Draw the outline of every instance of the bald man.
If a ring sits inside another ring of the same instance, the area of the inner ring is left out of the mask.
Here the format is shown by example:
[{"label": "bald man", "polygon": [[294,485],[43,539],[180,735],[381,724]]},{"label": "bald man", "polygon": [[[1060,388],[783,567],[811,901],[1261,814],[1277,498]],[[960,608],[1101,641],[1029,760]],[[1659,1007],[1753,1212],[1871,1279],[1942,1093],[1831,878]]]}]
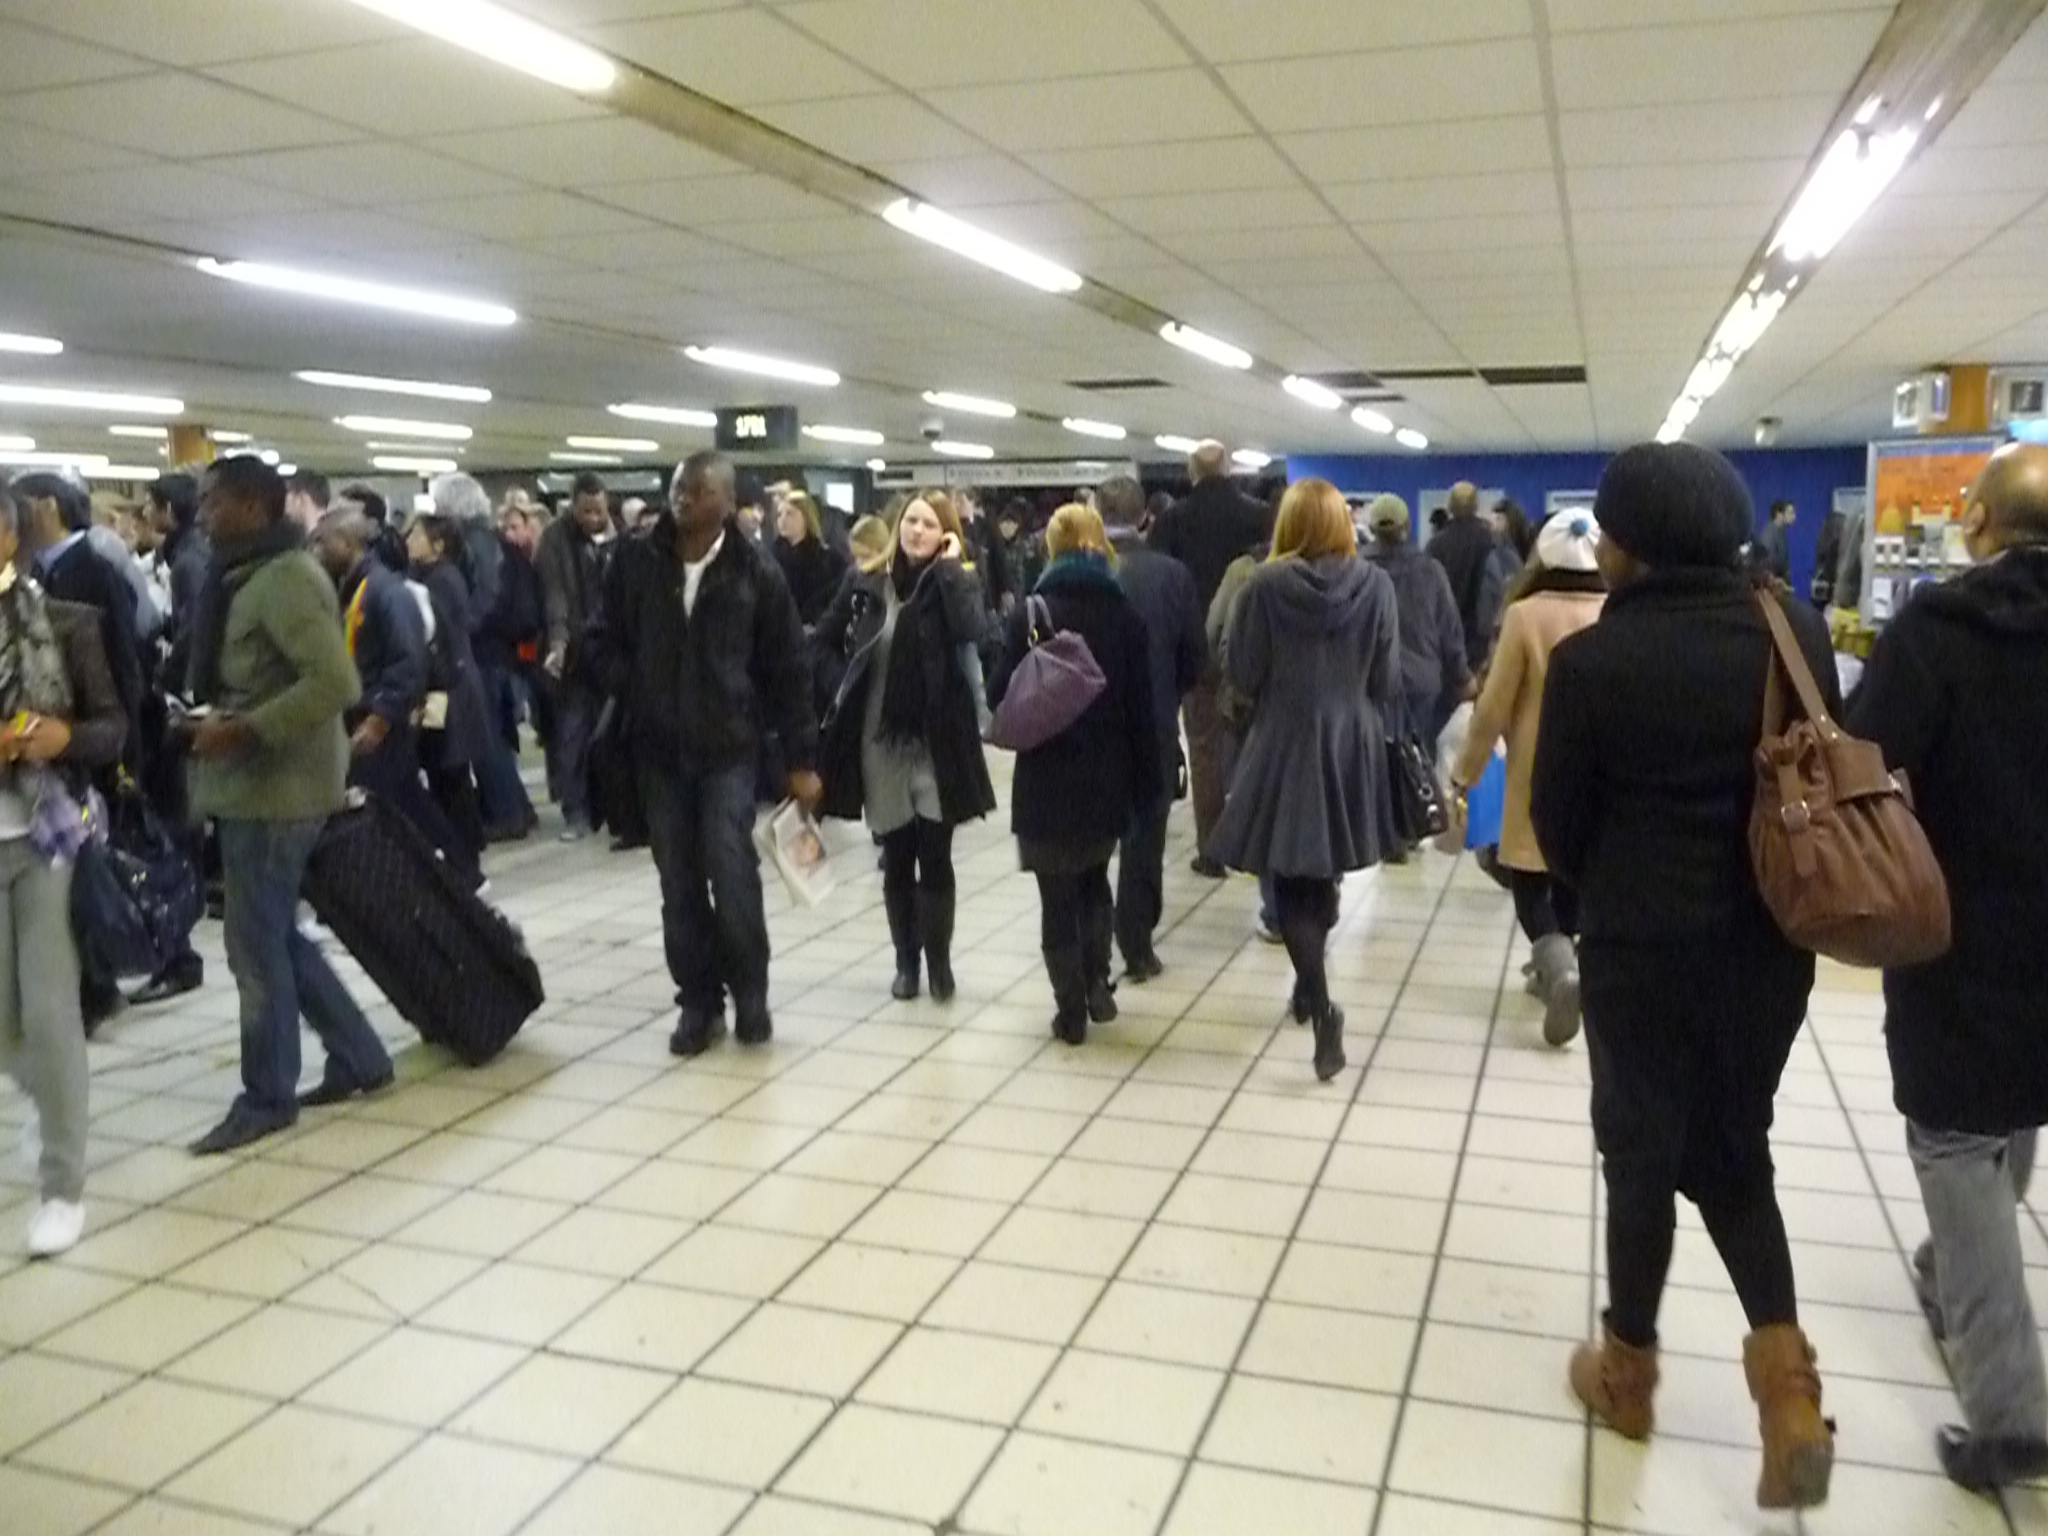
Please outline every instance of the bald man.
[{"label": "bald man", "polygon": [[1922,1306],[1937,1336],[1945,1336],[1966,1424],[1940,1430],[1936,1449],[1950,1478],[1978,1492],[2048,1474],[2048,1380],[2024,1276],[2016,1199],[2031,1169],[2035,1133],[2048,1119],[2048,661],[2048,447],[2013,445],[1996,454],[1968,495],[1962,526],[1973,569],[1915,594],[1884,632],[1848,712],[1848,728],[1883,745],[1888,763],[1908,774],[1923,825],[1947,879],[1953,913],[1954,947],[1935,963],[1885,973],[1886,1039],[1900,1109],[1932,1236],[1915,1261]]},{"label": "bald man", "polygon": [[[1148,539],[1152,548],[1181,561],[1193,578],[1201,610],[1206,613],[1231,563],[1264,544],[1269,536],[1269,514],[1263,505],[1240,493],[1229,477],[1230,455],[1224,444],[1210,439],[1196,446],[1189,459],[1191,493],[1162,516]],[[1192,867],[1198,875],[1219,879],[1226,872],[1208,853],[1209,838],[1227,799],[1229,730],[1217,700],[1223,678],[1212,657],[1195,689],[1186,696],[1184,712],[1198,851]]]}]

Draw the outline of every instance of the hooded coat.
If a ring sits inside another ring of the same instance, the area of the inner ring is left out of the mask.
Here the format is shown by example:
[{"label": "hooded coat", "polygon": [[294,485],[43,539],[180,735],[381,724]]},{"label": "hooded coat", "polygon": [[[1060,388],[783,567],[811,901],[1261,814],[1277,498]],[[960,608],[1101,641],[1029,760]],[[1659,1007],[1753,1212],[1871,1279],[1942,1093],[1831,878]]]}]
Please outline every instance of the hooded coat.
[{"label": "hooded coat", "polygon": [[2048,548],[2020,548],[1914,597],[1884,631],[1847,712],[1847,729],[1882,745],[1889,764],[1907,773],[1919,817],[1948,882],[1955,934],[1950,952],[1929,964],[1885,973],[1886,1039],[1900,1112],[1928,1127],[1995,1135],[2048,1123],[2048,876]]},{"label": "hooded coat", "polygon": [[1399,689],[1400,669],[1396,594],[1390,577],[1371,562],[1340,555],[1313,560],[1285,559],[1266,563],[1250,576],[1237,602],[1226,651],[1230,683],[1252,701],[1253,713],[1222,817],[1213,835],[1212,854],[1229,867],[1267,875],[1327,879],[1379,863],[1391,817],[1383,710]]}]

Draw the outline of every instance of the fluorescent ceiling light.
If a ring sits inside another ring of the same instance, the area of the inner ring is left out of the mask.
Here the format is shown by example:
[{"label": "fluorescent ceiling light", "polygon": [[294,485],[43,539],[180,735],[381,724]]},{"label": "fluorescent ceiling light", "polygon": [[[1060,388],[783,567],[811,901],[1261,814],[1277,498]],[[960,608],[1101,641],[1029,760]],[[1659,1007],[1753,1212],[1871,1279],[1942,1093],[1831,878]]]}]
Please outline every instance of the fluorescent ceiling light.
[{"label": "fluorescent ceiling light", "polygon": [[1296,375],[1288,375],[1282,382],[1282,387],[1287,393],[1308,404],[1322,410],[1333,411],[1341,409],[1344,403],[1342,397],[1335,391],[1312,379]]},{"label": "fluorescent ceiling light", "polygon": [[1669,444],[1683,437],[1684,427],[1667,418],[1656,434],[1656,442],[1663,444]]},{"label": "fluorescent ceiling light", "polygon": [[163,441],[168,439],[168,428],[161,426],[139,425],[113,425],[108,428],[109,434],[121,437]]},{"label": "fluorescent ceiling light", "polygon": [[64,350],[63,344],[59,339],[29,334],[0,331],[0,351],[36,355],[56,355]]},{"label": "fluorescent ceiling light", "polygon": [[572,435],[564,439],[570,448],[602,452],[636,454],[648,454],[658,452],[661,446],[659,442],[651,439]]},{"label": "fluorescent ceiling light", "polygon": [[891,202],[881,215],[892,226],[1048,293],[1072,293],[1083,287],[1083,279],[1075,272],[930,205],[908,197]]},{"label": "fluorescent ceiling light", "polygon": [[34,439],[28,435],[0,435],[0,452],[26,453],[34,451],[36,446]]},{"label": "fluorescent ceiling light", "polygon": [[870,472],[878,474],[887,470],[887,462],[879,457],[867,461],[866,467]]},{"label": "fluorescent ceiling light", "polygon": [[282,463],[276,466],[278,473],[283,477],[287,479],[298,473],[299,466],[295,463]]},{"label": "fluorescent ceiling light", "polygon": [[932,443],[933,450],[945,456],[982,460],[994,458],[994,449],[987,445],[961,441],[939,440]]},{"label": "fluorescent ceiling light", "polygon": [[717,422],[716,412],[693,408],[634,403],[617,403],[606,406],[609,413],[625,419],[701,428],[714,428]]},{"label": "fluorescent ceiling light", "polygon": [[616,83],[618,69],[607,56],[488,0],[354,0],[361,7],[416,28],[466,50],[552,84],[583,94],[602,94]]},{"label": "fluorescent ceiling light", "polygon": [[859,446],[878,446],[886,440],[883,433],[866,429],[829,425],[816,425],[802,427],[803,435],[820,441]]},{"label": "fluorescent ceiling light", "polygon": [[1154,442],[1156,446],[1164,450],[1177,453],[1192,453],[1201,446],[1200,440],[1170,434],[1155,436]]},{"label": "fluorescent ceiling light", "polygon": [[1266,468],[1273,462],[1272,456],[1261,451],[1253,449],[1239,449],[1231,455],[1233,462],[1246,469],[1259,470]]},{"label": "fluorescent ceiling light", "polygon": [[159,467],[153,466],[109,464],[83,466],[80,471],[86,478],[119,481],[149,482],[158,479],[163,472]]},{"label": "fluorescent ceiling light", "polygon": [[1415,451],[1426,450],[1430,445],[1430,440],[1424,433],[1412,428],[1399,428],[1394,435],[1396,442],[1402,446]]},{"label": "fluorescent ceiling light", "polygon": [[209,434],[213,442],[219,445],[235,445],[246,444],[252,440],[251,435],[245,432],[218,430],[213,430]]},{"label": "fluorescent ceiling light", "polygon": [[623,458],[612,454],[566,451],[549,452],[548,458],[554,462],[589,465],[612,466],[621,466],[624,462]]},{"label": "fluorescent ceiling light", "polygon": [[177,416],[184,413],[185,403],[179,399],[66,388],[5,384],[0,384],[0,404],[11,404],[100,411],[118,414]]},{"label": "fluorescent ceiling light", "polygon": [[1739,296],[1717,329],[1708,347],[1709,356],[1724,356],[1732,362],[1739,359],[1754,346],[1789,301],[1790,292],[1788,288],[1759,295],[1747,292]]},{"label": "fluorescent ceiling light", "polygon": [[355,432],[442,441],[465,442],[474,437],[473,428],[459,424],[362,415],[351,415],[335,419],[338,425]]},{"label": "fluorescent ceiling light", "polygon": [[0,452],[0,465],[28,468],[74,468],[82,471],[107,465],[109,460],[107,455],[56,451],[7,450]]},{"label": "fluorescent ceiling light", "polygon": [[1768,250],[1794,262],[1817,261],[1827,256],[1900,171],[1919,139],[1918,127],[1900,127],[1888,133],[1868,134],[1849,129],[1837,137],[1799,195]]},{"label": "fluorescent ceiling light", "polygon": [[256,455],[265,464],[275,468],[281,461],[281,455],[275,450],[264,449]]},{"label": "fluorescent ceiling light", "polygon": [[1201,331],[1170,320],[1159,329],[1161,337],[1172,344],[1222,366],[1240,370],[1250,369],[1253,364],[1253,357],[1241,348]]},{"label": "fluorescent ceiling light", "polygon": [[424,454],[435,456],[447,453],[461,454],[468,451],[466,447],[446,443],[373,440],[363,445],[373,452],[384,452],[400,454]]},{"label": "fluorescent ceiling light", "polygon": [[396,378],[389,378],[319,370],[300,370],[293,375],[298,380],[319,386],[475,403],[489,403],[493,398],[491,390],[482,387]]},{"label": "fluorescent ceiling light", "polygon": [[683,348],[685,356],[703,365],[779,379],[784,381],[822,387],[834,387],[840,383],[840,375],[830,368],[777,358],[722,346],[693,346]]},{"label": "fluorescent ceiling light", "polygon": [[1351,420],[1363,429],[1382,435],[1391,434],[1395,429],[1395,424],[1390,418],[1378,411],[1369,407],[1358,406],[1350,414]]},{"label": "fluorescent ceiling light", "polygon": [[247,285],[458,322],[499,327],[513,325],[519,317],[505,306],[426,291],[245,261],[223,261],[203,257],[196,263],[199,270],[213,276]]},{"label": "fluorescent ceiling light", "polygon": [[404,456],[378,456],[371,460],[373,467],[380,470],[396,473],[406,473],[424,476],[456,472],[459,466],[451,459]]},{"label": "fluorescent ceiling light", "polygon": [[1017,409],[1013,404],[988,398],[941,390],[927,390],[922,397],[925,402],[934,406],[992,418],[1009,419],[1017,416]]},{"label": "fluorescent ceiling light", "polygon": [[1062,425],[1066,430],[1081,435],[1115,441],[1125,439],[1128,435],[1127,429],[1116,424],[1075,417],[1067,417],[1062,420]]}]

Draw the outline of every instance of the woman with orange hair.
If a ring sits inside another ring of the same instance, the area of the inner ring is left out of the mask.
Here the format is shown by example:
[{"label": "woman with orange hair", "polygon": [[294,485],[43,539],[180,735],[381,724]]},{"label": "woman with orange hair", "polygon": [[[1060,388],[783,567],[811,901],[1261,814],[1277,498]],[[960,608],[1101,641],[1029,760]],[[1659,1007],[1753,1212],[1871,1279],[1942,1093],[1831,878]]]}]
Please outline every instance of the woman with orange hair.
[{"label": "woman with orange hair", "polygon": [[1356,556],[1356,538],[1346,501],[1329,482],[1312,478],[1290,486],[1281,502],[1270,559],[1249,578],[1236,605],[1226,651],[1230,680],[1255,708],[1211,850],[1227,866],[1272,878],[1278,924],[1296,972],[1293,1016],[1315,1026],[1315,1074],[1326,1082],[1344,1068],[1342,1010],[1329,998],[1325,954],[1342,874],[1379,863],[1389,812],[1383,711],[1399,685],[1397,598],[1387,573]]}]

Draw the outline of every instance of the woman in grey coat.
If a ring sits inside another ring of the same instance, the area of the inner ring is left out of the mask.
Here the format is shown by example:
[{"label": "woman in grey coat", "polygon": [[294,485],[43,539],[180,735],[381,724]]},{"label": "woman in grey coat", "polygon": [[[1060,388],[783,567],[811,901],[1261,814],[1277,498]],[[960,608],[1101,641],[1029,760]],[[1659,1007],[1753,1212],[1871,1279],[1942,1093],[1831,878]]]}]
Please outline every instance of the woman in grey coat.
[{"label": "woman in grey coat", "polygon": [[1355,534],[1343,496],[1327,481],[1310,479],[1289,487],[1281,506],[1270,560],[1247,581],[1231,625],[1227,662],[1231,684],[1252,701],[1253,714],[1212,848],[1221,863],[1273,879],[1279,927],[1296,972],[1294,1016],[1315,1025],[1315,1074],[1326,1082],[1344,1068],[1343,1013],[1329,997],[1324,956],[1342,874],[1379,863],[1389,814],[1383,709],[1394,697],[1399,683],[1397,597],[1387,573],[1356,557]]}]

